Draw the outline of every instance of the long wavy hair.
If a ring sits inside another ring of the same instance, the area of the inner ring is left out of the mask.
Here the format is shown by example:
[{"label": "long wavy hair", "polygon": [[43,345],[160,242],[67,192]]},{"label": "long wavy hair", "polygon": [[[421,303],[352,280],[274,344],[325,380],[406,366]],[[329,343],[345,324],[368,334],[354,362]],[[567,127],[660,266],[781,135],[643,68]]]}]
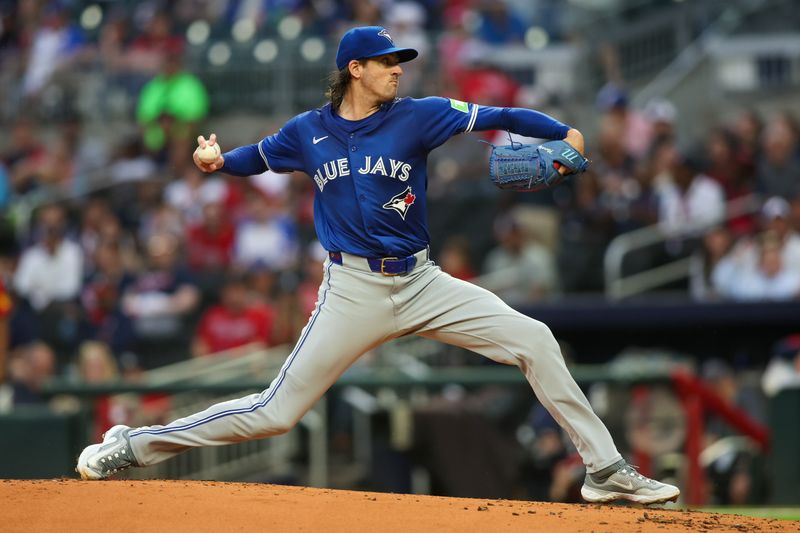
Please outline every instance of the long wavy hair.
[{"label": "long wavy hair", "polygon": [[[330,73],[328,77],[328,85],[326,95],[334,109],[338,109],[343,101],[344,96],[351,81],[352,77],[347,66],[344,68]],[[364,61],[362,60],[358,60],[363,66]]]}]

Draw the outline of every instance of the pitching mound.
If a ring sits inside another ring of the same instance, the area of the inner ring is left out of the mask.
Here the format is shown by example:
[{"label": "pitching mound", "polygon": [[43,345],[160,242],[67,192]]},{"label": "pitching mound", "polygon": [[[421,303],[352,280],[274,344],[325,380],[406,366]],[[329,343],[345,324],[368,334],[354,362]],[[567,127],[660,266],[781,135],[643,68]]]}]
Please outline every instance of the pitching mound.
[{"label": "pitching mound", "polygon": [[0,483],[0,512],[3,532],[72,531],[107,533],[113,531],[157,532],[209,531],[328,532],[474,532],[501,531],[507,532],[558,531],[602,532],[679,531],[796,531],[796,523],[708,513],[589,505],[571,505],[499,500],[486,500],[359,492],[269,485],[191,481],[119,481],[85,482],[71,480],[16,481],[5,480]]}]

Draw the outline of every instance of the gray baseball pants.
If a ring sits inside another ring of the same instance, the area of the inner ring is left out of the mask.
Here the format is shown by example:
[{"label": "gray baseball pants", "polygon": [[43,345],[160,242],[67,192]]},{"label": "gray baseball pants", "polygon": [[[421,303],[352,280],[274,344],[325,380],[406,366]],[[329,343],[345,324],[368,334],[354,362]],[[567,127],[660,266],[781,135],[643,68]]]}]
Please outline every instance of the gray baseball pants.
[{"label": "gray baseball pants", "polygon": [[327,259],[324,265],[325,273],[316,306],[296,345],[269,387],[261,393],[213,405],[205,410],[162,426],[147,426],[130,431],[130,443],[138,463],[143,466],[155,464],[194,447],[222,445],[283,434],[291,429],[349,366],[368,350],[397,337],[414,334],[462,347],[481,354],[497,362],[518,366],[547,410],[566,431],[580,454],[589,472],[598,471],[622,459],[609,433],[568,371],[555,338],[547,326],[512,309],[493,293],[448,275],[427,258],[427,249],[417,253],[417,267],[407,274],[392,277],[371,272],[365,259],[343,253],[342,265]]}]

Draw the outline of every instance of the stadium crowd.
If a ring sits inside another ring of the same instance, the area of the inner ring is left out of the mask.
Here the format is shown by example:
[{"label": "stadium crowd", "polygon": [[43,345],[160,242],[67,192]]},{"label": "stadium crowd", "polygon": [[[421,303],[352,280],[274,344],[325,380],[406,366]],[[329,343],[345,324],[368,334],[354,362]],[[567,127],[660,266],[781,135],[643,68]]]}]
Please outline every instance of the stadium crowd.
[{"label": "stadium crowd", "polygon": [[[190,162],[195,136],[211,126],[208,93],[201,79],[184,68],[185,28],[199,14],[188,7],[192,2],[122,4],[128,8],[109,9],[102,26],[89,33],[78,22],[78,3],[29,1],[4,11],[1,47],[3,66],[4,89],[19,102],[17,112],[6,116],[8,140],[0,151],[0,204],[5,212],[2,275],[11,351],[41,340],[55,350],[60,371],[71,361],[82,341],[104,341],[118,360],[146,368],[251,343],[267,346],[294,340],[314,304],[322,251],[314,239],[311,207],[313,188],[305,176],[270,173],[245,179],[199,173]],[[486,150],[476,150],[474,138],[458,137],[432,155],[429,193],[433,204],[454,208],[457,225],[431,211],[435,257],[448,273],[493,287],[512,304],[523,304],[578,292],[602,292],[602,257],[611,238],[628,231],[658,223],[666,237],[665,244],[632,256],[625,268],[638,272],[678,257],[692,256],[689,291],[697,299],[788,300],[800,295],[800,131],[795,117],[787,112],[766,116],[743,108],[734,119],[711,125],[694,154],[682,149],[687,140],[676,138],[681,111],[667,100],[652,100],[642,110],[631,108],[626,90],[610,82],[598,92],[596,135],[590,142],[591,171],[565,187],[532,195],[504,195],[488,189],[485,178]],[[435,56],[443,68],[436,81],[441,94],[487,105],[520,106],[531,100],[530,90],[505,72],[478,62],[468,50],[524,38],[524,29],[537,23],[519,2],[447,2],[439,12],[433,2],[382,2],[368,0],[339,3],[327,14],[305,2],[260,2],[260,12],[245,14],[268,26],[287,14],[299,14],[310,31],[331,37],[349,24],[383,23]],[[87,134],[83,117],[68,106],[52,116],[43,116],[48,87],[59,86],[58,70],[80,68],[90,61],[102,61],[106,75],[123,79],[136,98],[136,133],[119,138]],[[204,15],[215,25],[230,25],[245,15],[243,2],[203,3]],[[762,208],[726,218],[727,203],[756,194]],[[484,213],[467,218],[457,209],[472,198],[485,205]],[[536,16],[559,20],[558,9],[541,9]],[[484,134],[492,142],[504,142],[505,132]],[[561,105],[543,101],[544,108],[562,115]],[[492,233],[473,226],[487,217]]]}]

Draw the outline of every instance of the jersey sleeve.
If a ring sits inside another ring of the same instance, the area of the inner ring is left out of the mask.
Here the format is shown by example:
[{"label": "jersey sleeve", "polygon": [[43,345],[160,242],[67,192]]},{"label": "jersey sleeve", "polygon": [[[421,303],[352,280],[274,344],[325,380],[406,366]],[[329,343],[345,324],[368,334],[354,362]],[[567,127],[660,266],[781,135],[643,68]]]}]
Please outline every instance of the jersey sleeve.
[{"label": "jersey sleeve", "polygon": [[298,170],[303,170],[303,162],[302,147],[299,141],[298,128],[298,117],[293,117],[278,132],[265,138],[257,144],[258,150],[270,170],[280,173],[286,173]]},{"label": "jersey sleeve", "polygon": [[472,131],[479,106],[475,104],[464,102],[458,100],[439,97],[428,97],[414,101],[414,110],[416,121],[420,125],[419,130],[423,145],[429,150],[436,148],[445,142],[451,137],[459,133]]},{"label": "jersey sleeve", "polygon": [[430,97],[414,101],[416,117],[423,143],[428,150],[434,149],[458,133],[466,133],[471,131],[506,130],[529,137],[548,139],[564,139],[570,127],[543,113],[529,109],[482,106],[457,100],[438,97]]}]

